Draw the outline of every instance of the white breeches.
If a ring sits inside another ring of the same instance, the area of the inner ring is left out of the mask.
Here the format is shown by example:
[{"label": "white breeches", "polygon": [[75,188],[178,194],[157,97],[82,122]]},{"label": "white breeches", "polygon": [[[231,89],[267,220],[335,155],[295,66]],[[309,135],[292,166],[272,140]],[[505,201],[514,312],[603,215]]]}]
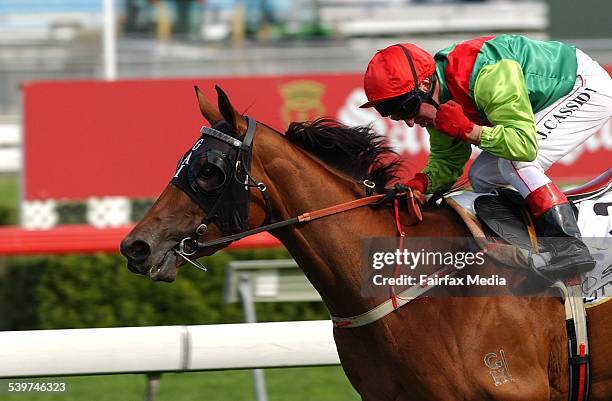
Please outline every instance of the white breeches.
[{"label": "white breeches", "polygon": [[535,160],[531,162],[514,162],[503,159],[483,151],[475,160],[469,172],[469,180],[475,192],[489,192],[496,187],[511,185],[520,192],[523,197],[527,197],[534,190],[551,182],[545,173],[551,165],[580,145],[607,123],[612,113],[612,78],[600,65],[583,52],[577,49],[578,75],[573,90],[568,94],[535,115],[538,146],[538,152]]}]

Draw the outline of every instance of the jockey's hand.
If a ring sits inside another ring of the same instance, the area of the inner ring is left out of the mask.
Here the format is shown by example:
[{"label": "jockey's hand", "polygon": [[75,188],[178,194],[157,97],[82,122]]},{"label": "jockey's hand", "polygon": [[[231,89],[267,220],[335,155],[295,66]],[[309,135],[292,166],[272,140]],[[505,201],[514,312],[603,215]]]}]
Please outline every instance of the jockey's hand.
[{"label": "jockey's hand", "polygon": [[416,173],[414,177],[405,183],[403,184],[396,184],[396,186],[403,186],[405,191],[408,187],[421,193],[425,192],[429,184],[429,179],[426,174],[422,173]]},{"label": "jockey's hand", "polygon": [[[480,130],[475,130],[475,124],[466,117],[460,104],[459,104],[452,100],[440,105],[434,121],[435,127],[441,132],[451,137],[459,139],[466,142],[475,143],[479,143]],[[475,134],[479,138],[475,138],[471,134]],[[475,133],[472,131],[478,131]]]},{"label": "jockey's hand", "polygon": [[391,188],[387,188],[383,198],[382,198],[371,205],[373,207],[378,207],[386,204],[396,198],[398,194],[408,192],[409,188],[413,190],[413,195],[420,204],[424,204],[424,197],[422,194],[426,189],[429,183],[428,177],[422,173],[417,173],[412,179],[403,184],[401,183],[397,183]]}]

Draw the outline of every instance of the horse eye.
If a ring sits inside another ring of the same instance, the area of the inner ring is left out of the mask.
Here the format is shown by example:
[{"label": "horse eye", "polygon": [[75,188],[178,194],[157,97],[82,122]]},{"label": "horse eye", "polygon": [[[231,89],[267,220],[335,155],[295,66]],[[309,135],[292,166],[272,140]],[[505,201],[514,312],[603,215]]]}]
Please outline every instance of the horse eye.
[{"label": "horse eye", "polygon": [[215,168],[208,165],[207,165],[200,170],[200,172],[199,176],[203,178],[210,178],[214,176],[216,171],[215,172]]},{"label": "horse eye", "polygon": [[206,163],[202,166],[198,172],[195,181],[195,183],[199,189],[205,192],[209,192],[217,189],[224,183],[225,179],[225,174],[220,168],[215,165]]}]

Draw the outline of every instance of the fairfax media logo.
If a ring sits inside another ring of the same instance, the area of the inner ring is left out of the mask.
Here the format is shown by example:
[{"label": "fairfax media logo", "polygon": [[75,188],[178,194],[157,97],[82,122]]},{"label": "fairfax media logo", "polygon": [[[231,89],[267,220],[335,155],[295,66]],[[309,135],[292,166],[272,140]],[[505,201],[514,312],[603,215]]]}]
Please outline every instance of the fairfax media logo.
[{"label": "fairfax media logo", "polygon": [[591,97],[591,93],[597,93],[597,91],[586,87],[582,92],[578,93],[575,97],[566,102],[562,107],[555,111],[551,117],[544,121],[543,126],[549,131],[543,132],[538,130],[537,134],[543,138],[540,139],[544,140],[566,119],[572,115],[576,110],[580,109],[583,105],[589,101]]}]

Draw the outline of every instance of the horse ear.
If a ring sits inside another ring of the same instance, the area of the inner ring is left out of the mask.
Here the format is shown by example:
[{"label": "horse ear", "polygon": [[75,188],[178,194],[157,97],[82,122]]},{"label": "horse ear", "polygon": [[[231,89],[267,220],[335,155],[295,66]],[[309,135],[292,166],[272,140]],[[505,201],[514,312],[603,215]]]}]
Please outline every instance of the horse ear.
[{"label": "horse ear", "polygon": [[218,107],[220,112],[224,119],[232,128],[239,136],[243,136],[246,130],[246,124],[241,114],[238,113],[234,108],[225,92],[217,85],[215,85],[218,97]]},{"label": "horse ear", "polygon": [[211,126],[223,119],[221,114],[204,96],[200,90],[198,86],[194,86],[199,106],[201,113]]}]

